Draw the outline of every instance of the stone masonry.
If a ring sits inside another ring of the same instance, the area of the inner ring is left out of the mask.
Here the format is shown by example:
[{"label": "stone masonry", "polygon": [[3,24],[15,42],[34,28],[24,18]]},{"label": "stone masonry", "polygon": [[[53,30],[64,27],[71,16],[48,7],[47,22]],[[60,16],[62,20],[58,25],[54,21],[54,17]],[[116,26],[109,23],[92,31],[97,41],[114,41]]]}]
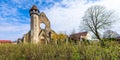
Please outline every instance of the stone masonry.
[{"label": "stone masonry", "polygon": [[[29,9],[31,20],[30,27],[30,31],[26,34],[24,34],[23,38],[20,40],[24,43],[33,43],[37,44],[35,43],[45,44],[49,43],[51,39],[51,35],[54,33],[55,33],[51,28],[49,19],[47,17],[44,12],[41,12],[40,14],[40,12],[34,4],[30,10]],[[40,24],[45,24],[45,28],[44,29],[40,27]]]}]

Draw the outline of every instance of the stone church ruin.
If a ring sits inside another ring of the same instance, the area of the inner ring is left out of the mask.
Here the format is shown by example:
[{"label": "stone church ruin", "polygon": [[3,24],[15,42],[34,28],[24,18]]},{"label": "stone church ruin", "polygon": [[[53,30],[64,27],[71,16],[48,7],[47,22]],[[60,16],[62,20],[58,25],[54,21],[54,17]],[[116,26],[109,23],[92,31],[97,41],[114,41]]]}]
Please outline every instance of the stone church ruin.
[{"label": "stone church ruin", "polygon": [[[44,12],[40,12],[36,6],[34,4],[30,10],[29,11],[30,15],[31,19],[30,17],[31,21],[30,26],[30,30],[26,35],[25,33],[22,39],[18,39],[18,42],[27,43],[34,43],[37,44],[35,43],[45,44],[49,43],[51,39],[51,35],[54,33],[55,33],[51,28],[50,22],[48,18],[47,17]],[[45,28],[40,27],[41,24],[44,24],[45,26]]]}]

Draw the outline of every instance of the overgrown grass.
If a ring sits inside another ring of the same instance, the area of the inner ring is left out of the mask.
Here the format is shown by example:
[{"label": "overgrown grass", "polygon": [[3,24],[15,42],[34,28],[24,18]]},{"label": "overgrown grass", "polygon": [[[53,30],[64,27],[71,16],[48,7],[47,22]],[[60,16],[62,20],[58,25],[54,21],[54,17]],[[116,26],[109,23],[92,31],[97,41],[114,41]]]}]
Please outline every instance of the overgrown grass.
[{"label": "overgrown grass", "polygon": [[101,47],[98,41],[96,44],[95,42],[93,43],[87,44],[83,42],[82,42],[79,44],[78,45],[70,43],[68,44],[62,44],[58,45],[54,44],[43,45],[37,44],[16,44],[18,45],[12,44],[1,44],[0,47],[0,60],[119,60],[120,58],[120,44],[116,42],[110,41],[112,42],[105,42],[105,47]]}]

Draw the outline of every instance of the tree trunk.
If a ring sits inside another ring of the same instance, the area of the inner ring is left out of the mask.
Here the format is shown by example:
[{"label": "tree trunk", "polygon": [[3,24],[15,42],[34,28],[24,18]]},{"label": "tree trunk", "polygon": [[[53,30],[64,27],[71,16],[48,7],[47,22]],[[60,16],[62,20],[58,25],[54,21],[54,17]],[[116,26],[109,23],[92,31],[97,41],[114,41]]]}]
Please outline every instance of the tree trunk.
[{"label": "tree trunk", "polygon": [[100,38],[99,34],[95,34],[97,38],[97,39],[101,40],[101,38]]},{"label": "tree trunk", "polygon": [[97,38],[97,39],[101,40],[101,39],[97,30],[96,28],[95,32],[97,32],[95,34]]},{"label": "tree trunk", "polygon": [[99,34],[95,34],[97,38],[98,40],[99,38],[100,45],[103,47],[105,47],[105,45],[104,41],[100,38]]}]

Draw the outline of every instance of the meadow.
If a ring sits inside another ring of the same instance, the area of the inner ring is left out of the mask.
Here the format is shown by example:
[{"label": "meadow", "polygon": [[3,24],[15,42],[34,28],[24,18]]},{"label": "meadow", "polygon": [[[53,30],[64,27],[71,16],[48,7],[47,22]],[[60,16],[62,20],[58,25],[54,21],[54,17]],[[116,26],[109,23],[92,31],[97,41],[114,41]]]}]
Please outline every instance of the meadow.
[{"label": "meadow", "polygon": [[120,60],[120,43],[114,41],[110,41],[108,42],[104,42],[105,46],[104,44],[104,47],[101,46],[99,42],[90,42],[92,43],[81,42],[78,44],[71,43],[65,44],[66,43],[56,44],[51,44],[43,45],[45,44],[41,45],[43,44],[0,44],[0,60]]}]

